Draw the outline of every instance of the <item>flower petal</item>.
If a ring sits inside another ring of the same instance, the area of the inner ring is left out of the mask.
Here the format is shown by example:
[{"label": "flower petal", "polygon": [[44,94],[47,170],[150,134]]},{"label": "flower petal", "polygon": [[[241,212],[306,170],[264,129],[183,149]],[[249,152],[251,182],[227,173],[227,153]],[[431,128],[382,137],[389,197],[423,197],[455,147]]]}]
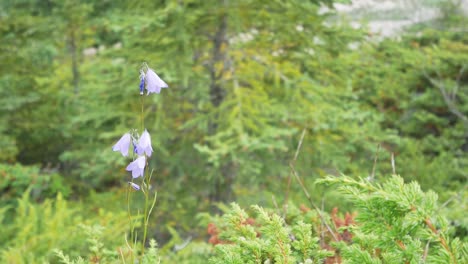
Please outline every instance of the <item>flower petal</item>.
[{"label": "flower petal", "polygon": [[123,156],[128,156],[128,151],[130,144],[131,137],[129,133],[125,133],[113,147],[113,151],[120,151]]},{"label": "flower petal", "polygon": [[146,129],[145,130],[142,134],[137,145],[136,151],[138,155],[143,155],[145,152],[148,157],[150,157],[152,154],[153,150],[151,144],[151,139],[150,135]]},{"label": "flower petal", "polygon": [[150,68],[149,67],[146,73],[146,80],[147,84],[146,88],[147,90],[147,94],[153,93],[157,93],[159,94],[162,88],[168,88],[168,86],[154,71]]},{"label": "flower petal", "polygon": [[127,171],[131,171],[132,172],[132,176],[133,178],[137,178],[144,175],[144,169],[146,164],[146,160],[145,156],[141,156],[139,157],[128,165],[126,169]]},{"label": "flower petal", "polygon": [[145,156],[143,156],[139,157],[136,161],[137,161],[137,167],[140,169],[144,169],[146,164],[146,160]]},{"label": "flower petal", "polygon": [[143,170],[136,168],[138,169],[133,170],[132,173],[132,178],[137,178],[141,176],[143,176]]}]

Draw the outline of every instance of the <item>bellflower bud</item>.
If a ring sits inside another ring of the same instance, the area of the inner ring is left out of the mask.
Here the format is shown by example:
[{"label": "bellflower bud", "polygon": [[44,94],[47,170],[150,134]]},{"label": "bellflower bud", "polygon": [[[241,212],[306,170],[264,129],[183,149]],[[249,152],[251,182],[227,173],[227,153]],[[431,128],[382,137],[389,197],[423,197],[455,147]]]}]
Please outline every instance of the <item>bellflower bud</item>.
[{"label": "bellflower bud", "polygon": [[139,87],[140,91],[140,95],[143,95],[144,94],[145,82],[145,75],[143,71],[140,71],[140,82]]},{"label": "bellflower bud", "polygon": [[140,186],[132,182],[128,182],[131,186],[132,188],[138,191],[139,189],[140,191]]}]

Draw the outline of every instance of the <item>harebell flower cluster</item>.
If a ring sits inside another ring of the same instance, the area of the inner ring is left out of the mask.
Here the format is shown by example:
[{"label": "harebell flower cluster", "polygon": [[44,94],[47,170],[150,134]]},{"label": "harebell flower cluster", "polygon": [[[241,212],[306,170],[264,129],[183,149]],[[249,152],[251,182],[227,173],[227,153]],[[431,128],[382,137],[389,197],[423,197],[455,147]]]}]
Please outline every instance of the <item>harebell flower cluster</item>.
[{"label": "harebell flower cluster", "polygon": [[[143,256],[147,232],[149,217],[156,202],[156,192],[151,202],[149,197],[150,187],[150,182],[152,174],[148,169],[148,160],[152,155],[153,151],[150,134],[144,124],[144,97],[148,96],[153,93],[159,94],[163,88],[168,88],[168,86],[145,62],[140,70],[140,80],[139,89],[141,105],[141,126],[142,131],[141,136],[135,128],[124,134],[112,148],[113,151],[119,152],[125,157],[129,157],[129,150],[131,149],[133,158],[126,168],[127,171],[131,172],[131,180],[128,182],[130,187],[137,191],[142,191],[145,199],[143,221],[143,238],[141,252]],[[130,189],[127,193],[127,200],[131,233],[131,241],[136,246],[136,240],[134,220],[132,218],[130,203],[131,199]],[[133,249],[129,246],[132,253]]]}]

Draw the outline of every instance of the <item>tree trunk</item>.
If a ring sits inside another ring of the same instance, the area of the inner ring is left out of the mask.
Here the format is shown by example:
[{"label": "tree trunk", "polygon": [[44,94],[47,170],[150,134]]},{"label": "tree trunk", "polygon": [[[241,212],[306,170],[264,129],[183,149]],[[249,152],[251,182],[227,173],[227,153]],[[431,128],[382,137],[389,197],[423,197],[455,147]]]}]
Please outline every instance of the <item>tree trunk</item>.
[{"label": "tree trunk", "polygon": [[[229,59],[227,55],[228,46],[227,35],[227,29],[228,25],[227,20],[227,15],[224,10],[220,18],[219,25],[215,35],[213,38],[212,60],[210,63],[209,68],[211,81],[210,88],[210,101],[214,107],[219,107],[225,98],[226,94],[225,88],[223,86],[223,77],[230,67]],[[232,161],[226,160],[221,162],[220,176],[215,177],[214,189],[210,196],[210,201],[223,202],[229,202],[234,198],[232,189],[237,171]],[[210,122],[208,130],[210,135],[216,134],[218,126],[218,121],[219,116],[215,116],[214,120]],[[226,11],[227,0],[221,0],[222,8]]]},{"label": "tree trunk", "polygon": [[71,56],[72,64],[72,81],[74,89],[74,93],[76,96],[79,92],[79,79],[80,79],[78,67],[77,43],[75,32],[75,29],[73,28],[70,33],[69,40],[69,44]]}]

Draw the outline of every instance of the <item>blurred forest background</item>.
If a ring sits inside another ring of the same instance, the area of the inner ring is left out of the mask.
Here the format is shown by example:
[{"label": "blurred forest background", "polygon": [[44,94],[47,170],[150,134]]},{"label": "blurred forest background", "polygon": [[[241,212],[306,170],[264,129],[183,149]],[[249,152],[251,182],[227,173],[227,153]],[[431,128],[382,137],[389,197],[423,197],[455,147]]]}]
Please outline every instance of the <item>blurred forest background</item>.
[{"label": "blurred forest background", "polygon": [[[139,125],[139,68],[146,61],[171,87],[147,99],[146,126],[152,136],[154,153],[149,162],[156,171],[152,180],[159,199],[151,221],[150,237],[158,241],[162,255],[177,255],[179,263],[196,252],[210,252],[206,231],[206,214],[217,214],[226,203],[235,201],[242,206],[253,204],[273,208],[287,201],[298,206],[307,199],[298,183],[293,181],[288,188],[292,164],[318,205],[322,203],[326,212],[337,206],[343,211],[354,211],[333,189],[314,185],[316,180],[326,175],[375,176],[375,180],[384,179],[393,172],[391,160],[394,155],[396,173],[408,181],[418,181],[423,190],[435,190],[445,207],[440,213],[448,217],[455,228],[455,235],[466,239],[468,229],[466,180],[468,176],[468,25],[464,1],[410,1],[415,8],[424,7],[436,12],[430,18],[406,26],[403,31],[387,36],[372,29],[372,23],[383,17],[387,22],[415,14],[377,9],[347,14],[332,8],[349,5],[350,1],[185,0],[145,1],[2,0],[0,6],[0,220],[3,224],[0,234],[0,263],[40,263],[54,260],[51,248],[60,248],[74,257],[84,253],[85,232],[77,231],[77,226],[102,226],[102,241],[110,247],[123,244],[128,227],[125,198],[128,177],[127,160],[112,152],[111,147],[128,129]],[[173,249],[185,241],[189,241],[192,251]],[[301,149],[295,153],[302,137]]]}]

